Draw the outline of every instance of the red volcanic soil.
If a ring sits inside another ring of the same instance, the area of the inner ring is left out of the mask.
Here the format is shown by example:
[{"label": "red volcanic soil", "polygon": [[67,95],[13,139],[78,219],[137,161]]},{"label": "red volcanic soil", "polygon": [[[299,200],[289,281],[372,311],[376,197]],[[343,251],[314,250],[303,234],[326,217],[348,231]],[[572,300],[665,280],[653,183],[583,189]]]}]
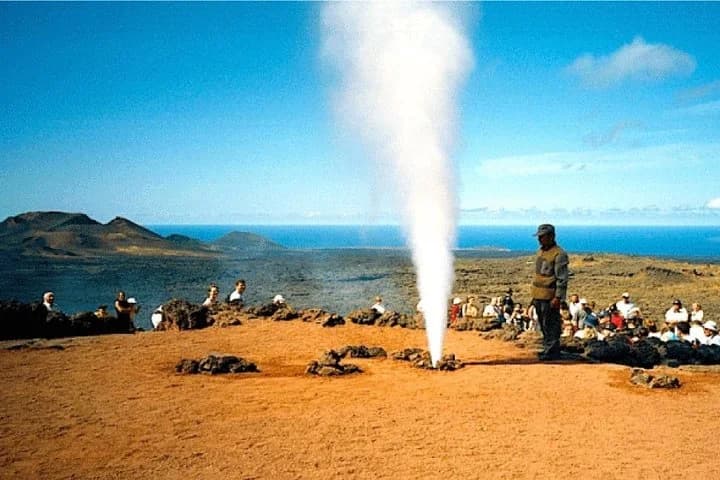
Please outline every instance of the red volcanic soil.
[{"label": "red volcanic soil", "polygon": [[[448,331],[444,348],[470,364],[455,372],[421,370],[391,359],[345,359],[362,367],[364,373],[331,379],[304,375],[305,366],[327,349],[351,345],[382,346],[389,352],[408,347],[426,347],[425,331],[349,325],[325,329],[313,323],[256,321],[235,327],[182,332],[151,332],[132,335],[78,338],[55,341],[65,349],[0,350],[0,478],[200,478],[219,479],[354,478],[373,479],[468,478],[599,479],[712,478],[717,470],[717,400],[720,396],[720,375],[692,370],[655,369],[678,376],[684,385],[678,390],[651,390],[629,384],[630,368],[612,364],[538,363],[533,351],[479,337],[476,332]],[[238,355],[257,364],[262,373],[213,376],[175,374],[174,365],[182,358],[200,358],[214,352]]]}]

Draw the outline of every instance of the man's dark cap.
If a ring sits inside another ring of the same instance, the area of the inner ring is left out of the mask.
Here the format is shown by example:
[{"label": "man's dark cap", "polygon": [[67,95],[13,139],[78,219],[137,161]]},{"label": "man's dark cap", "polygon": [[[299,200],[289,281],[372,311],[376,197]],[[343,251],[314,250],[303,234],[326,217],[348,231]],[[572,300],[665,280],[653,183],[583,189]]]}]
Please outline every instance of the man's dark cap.
[{"label": "man's dark cap", "polygon": [[547,234],[555,234],[555,229],[553,225],[551,224],[541,224],[540,226],[539,224],[537,231],[534,235],[535,236],[539,236],[537,237]]}]

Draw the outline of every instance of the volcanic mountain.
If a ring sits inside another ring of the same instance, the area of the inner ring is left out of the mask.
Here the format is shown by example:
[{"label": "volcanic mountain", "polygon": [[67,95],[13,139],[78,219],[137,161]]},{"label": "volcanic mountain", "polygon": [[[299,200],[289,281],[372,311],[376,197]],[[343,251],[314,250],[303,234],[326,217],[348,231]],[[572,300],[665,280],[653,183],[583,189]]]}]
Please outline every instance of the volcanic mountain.
[{"label": "volcanic mountain", "polygon": [[81,213],[49,212],[29,212],[10,217],[0,223],[0,250],[15,252],[29,256],[94,256],[112,254],[151,255],[211,255],[214,251],[209,247],[176,234],[173,238],[165,238],[125,218],[117,217],[105,225]]}]

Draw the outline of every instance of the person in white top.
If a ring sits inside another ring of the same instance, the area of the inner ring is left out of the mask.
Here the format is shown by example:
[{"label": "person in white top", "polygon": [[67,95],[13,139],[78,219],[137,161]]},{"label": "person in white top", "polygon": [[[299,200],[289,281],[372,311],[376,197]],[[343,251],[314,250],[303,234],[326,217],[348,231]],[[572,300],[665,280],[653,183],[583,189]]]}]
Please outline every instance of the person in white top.
[{"label": "person in white top", "polygon": [[246,288],[246,282],[242,279],[238,279],[235,284],[235,288],[230,294],[228,298],[228,302],[230,303],[242,305],[244,304],[244,299],[243,294]]},{"label": "person in white top", "polygon": [[690,316],[690,320],[702,323],[703,319],[704,313],[700,304],[698,303],[693,303],[691,306]]},{"label": "person in white top", "polygon": [[208,297],[203,301],[202,306],[209,307],[215,306],[218,302],[219,293],[219,289],[216,284],[211,284],[208,290]]},{"label": "person in white top", "polygon": [[665,321],[670,324],[674,324],[680,321],[688,321],[688,313],[685,308],[683,308],[680,299],[674,300],[670,309],[668,309],[665,315]]},{"label": "person in white top", "polygon": [[49,291],[43,294],[43,304],[49,313],[49,311],[54,311],[55,309],[54,302],[55,296],[53,292]]},{"label": "person in white top", "polygon": [[573,324],[577,328],[583,328],[579,323],[578,319],[579,313],[583,308],[579,300],[580,298],[578,294],[571,294],[568,301],[568,305],[569,311],[571,315]]},{"label": "person in white top", "polygon": [[385,313],[386,312],[386,308],[384,307],[382,298],[380,296],[376,296],[375,298],[375,302],[371,307],[371,309],[381,315]]},{"label": "person in white top", "polygon": [[627,319],[629,311],[635,307],[635,305],[630,299],[630,295],[628,292],[624,292],[621,299],[616,304],[617,309],[623,317]]},{"label": "person in white top", "polygon": [[715,346],[720,346],[720,335],[718,335],[718,327],[716,321],[708,320],[703,325],[706,337],[706,345]]}]

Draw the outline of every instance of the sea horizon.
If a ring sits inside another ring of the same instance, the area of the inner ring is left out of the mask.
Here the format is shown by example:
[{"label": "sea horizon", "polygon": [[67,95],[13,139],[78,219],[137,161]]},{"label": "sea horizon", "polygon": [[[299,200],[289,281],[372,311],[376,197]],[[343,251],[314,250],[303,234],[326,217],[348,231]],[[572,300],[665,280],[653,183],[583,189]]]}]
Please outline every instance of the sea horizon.
[{"label": "sea horizon", "polygon": [[[600,253],[649,256],[696,260],[720,261],[720,226],[598,225],[557,225],[557,242],[571,253]],[[249,232],[265,237],[289,249],[394,248],[407,248],[407,241],[402,227],[397,225],[291,225],[213,224],[152,224],[144,226],[162,236],[178,234],[205,242],[211,242],[233,231]],[[488,250],[520,253],[533,251],[538,247],[534,235],[536,225],[458,225],[455,246],[455,250]]]}]

